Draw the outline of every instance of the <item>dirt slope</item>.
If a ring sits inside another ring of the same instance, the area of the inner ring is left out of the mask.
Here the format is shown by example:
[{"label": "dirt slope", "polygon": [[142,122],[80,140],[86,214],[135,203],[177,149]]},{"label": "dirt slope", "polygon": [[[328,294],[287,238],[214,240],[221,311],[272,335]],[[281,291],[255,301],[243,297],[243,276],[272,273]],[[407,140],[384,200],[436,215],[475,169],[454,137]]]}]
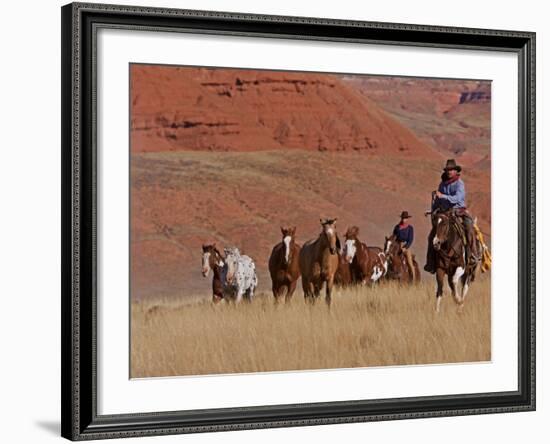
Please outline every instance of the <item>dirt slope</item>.
[{"label": "dirt slope", "polygon": [[[266,264],[272,246],[280,240],[279,225],[296,225],[300,243],[318,235],[320,217],[338,217],[338,232],[343,233],[348,225],[359,225],[364,241],[379,246],[397,221],[401,210],[406,209],[413,214],[417,238],[414,250],[423,261],[429,224],[422,214],[429,204],[430,193],[437,185],[444,156],[361,92],[360,88],[338,76],[267,71],[198,69],[133,65],[131,75],[131,213],[132,297],[139,299],[151,296],[180,296],[208,294],[210,281],[200,276],[200,248],[202,243],[217,242],[220,246],[235,245],[255,259],[258,265],[261,291],[270,287]],[[481,170],[470,168],[465,176],[468,185],[469,203],[478,215],[485,232],[490,228],[490,177]]]}]

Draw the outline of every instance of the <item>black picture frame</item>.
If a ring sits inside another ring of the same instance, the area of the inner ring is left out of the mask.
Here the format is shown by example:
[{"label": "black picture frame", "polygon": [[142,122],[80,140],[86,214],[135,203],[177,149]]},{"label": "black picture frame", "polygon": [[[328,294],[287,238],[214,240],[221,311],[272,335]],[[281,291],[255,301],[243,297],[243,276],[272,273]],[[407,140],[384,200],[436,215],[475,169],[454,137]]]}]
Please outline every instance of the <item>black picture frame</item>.
[{"label": "black picture frame", "polygon": [[[72,440],[98,439],[274,427],[280,427],[524,411],[535,410],[535,33],[527,32],[430,26],[299,17],[275,16],[94,4],[73,3],[62,7],[62,79],[62,126],[62,277],[62,436]],[[518,151],[519,166],[518,295],[518,391],[457,395],[249,407],[107,415],[97,415],[96,342],[96,178],[97,174],[95,129],[96,115],[95,67],[96,31],[100,27],[218,34],[418,46],[513,52],[518,56],[519,76],[519,128]]]}]

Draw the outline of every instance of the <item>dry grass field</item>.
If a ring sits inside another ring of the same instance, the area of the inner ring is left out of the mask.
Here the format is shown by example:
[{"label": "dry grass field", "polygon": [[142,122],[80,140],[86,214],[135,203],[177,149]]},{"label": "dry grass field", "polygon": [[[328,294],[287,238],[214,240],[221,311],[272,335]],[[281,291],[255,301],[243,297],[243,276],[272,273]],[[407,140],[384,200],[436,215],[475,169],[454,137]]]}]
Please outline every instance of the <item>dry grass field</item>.
[{"label": "dry grass field", "polygon": [[157,300],[151,299],[133,302],[131,308],[131,378],[185,375],[239,373],[399,365],[487,361],[491,359],[490,275],[482,275],[471,287],[463,312],[459,313],[447,288],[443,301],[441,314],[435,314],[434,278],[426,279],[420,286],[403,288],[392,284],[385,284],[375,288],[337,290],[330,311],[322,300],[313,306],[305,304],[301,292],[297,291],[291,304],[275,305],[270,294],[259,294],[252,303],[214,305],[208,300]]}]

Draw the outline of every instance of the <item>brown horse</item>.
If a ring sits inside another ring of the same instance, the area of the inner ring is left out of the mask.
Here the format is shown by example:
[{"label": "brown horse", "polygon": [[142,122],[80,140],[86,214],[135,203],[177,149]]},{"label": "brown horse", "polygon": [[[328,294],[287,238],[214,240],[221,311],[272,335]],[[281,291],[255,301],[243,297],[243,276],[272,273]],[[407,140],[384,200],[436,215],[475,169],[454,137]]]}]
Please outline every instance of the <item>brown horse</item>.
[{"label": "brown horse", "polygon": [[345,241],[343,249],[343,254],[345,259],[350,265],[353,282],[363,284],[369,283],[374,284],[384,277],[387,271],[387,265],[385,255],[381,248],[375,247],[369,247],[364,243],[360,241],[358,237],[359,233],[359,228],[355,226],[348,228],[345,237]]},{"label": "brown horse", "polygon": [[431,235],[429,239],[432,244],[435,251],[435,258],[437,289],[436,294],[436,311],[439,312],[444,283],[445,274],[448,278],[448,283],[455,301],[458,306],[460,311],[463,307],[466,295],[468,291],[470,283],[474,280],[478,266],[474,266],[466,264],[465,246],[462,233],[460,228],[462,223],[451,211],[441,212],[435,212],[432,214],[433,238]]},{"label": "brown horse", "polygon": [[351,269],[350,265],[343,254],[343,250],[338,252],[339,262],[338,268],[335,274],[334,281],[334,285],[340,287],[344,288],[349,286],[353,284]]},{"label": "brown horse", "polygon": [[214,303],[220,302],[223,298],[223,270],[225,263],[222,255],[214,244],[206,245],[206,244],[202,246],[202,273],[203,277],[207,277],[211,269],[213,273],[212,288],[213,295],[212,299]]},{"label": "brown horse", "polygon": [[297,281],[300,276],[299,260],[300,246],[295,240],[296,227],[288,228],[281,227],[282,241],[273,247],[269,260],[268,265],[272,283],[272,289],[275,300],[278,301],[285,295],[285,303],[291,299],[297,285]]},{"label": "brown horse", "polygon": [[338,251],[340,247],[340,243],[336,231],[335,223],[336,219],[320,219],[322,230],[318,238],[305,243],[300,252],[299,261],[303,290],[306,301],[313,302],[319,295],[324,283],[326,286],[325,302],[330,306],[331,302],[331,297],[335,274],[338,268],[339,262],[339,258]]},{"label": "brown horse", "polygon": [[[389,279],[396,280],[401,283],[411,284],[413,280],[407,264],[407,260],[402,251],[401,244],[397,239],[395,235],[385,238],[384,249],[388,264],[388,271],[387,275]],[[413,262],[415,270],[415,283],[419,283],[421,279],[419,266],[414,255],[413,256]]]}]

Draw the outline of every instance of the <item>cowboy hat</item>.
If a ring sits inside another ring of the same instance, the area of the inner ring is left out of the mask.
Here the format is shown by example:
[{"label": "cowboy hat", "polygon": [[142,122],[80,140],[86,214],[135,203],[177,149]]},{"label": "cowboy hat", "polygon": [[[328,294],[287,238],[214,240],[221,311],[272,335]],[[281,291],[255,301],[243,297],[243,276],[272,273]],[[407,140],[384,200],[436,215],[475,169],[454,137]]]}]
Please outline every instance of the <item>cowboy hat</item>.
[{"label": "cowboy hat", "polygon": [[456,170],[457,172],[461,172],[461,168],[462,169],[460,165],[457,165],[455,159],[448,159],[444,168],[444,171],[451,170]]},{"label": "cowboy hat", "polygon": [[400,216],[401,219],[411,218],[413,216],[409,215],[408,211],[402,211],[401,215]]}]

